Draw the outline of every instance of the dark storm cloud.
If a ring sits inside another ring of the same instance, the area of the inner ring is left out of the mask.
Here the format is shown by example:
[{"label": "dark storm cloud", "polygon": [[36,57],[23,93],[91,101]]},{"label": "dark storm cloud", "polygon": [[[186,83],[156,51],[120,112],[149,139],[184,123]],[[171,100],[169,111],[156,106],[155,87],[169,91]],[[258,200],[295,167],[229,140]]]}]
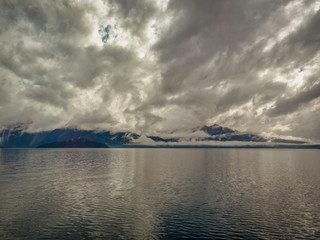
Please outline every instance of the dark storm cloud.
[{"label": "dark storm cloud", "polygon": [[283,41],[279,43],[267,54],[261,57],[259,62],[261,65],[261,67],[283,67],[283,71],[291,71],[298,68],[302,66],[306,63],[311,59],[317,56],[320,46],[320,35],[318,30],[317,30],[320,23],[320,11],[317,11],[314,15],[306,16],[302,25],[298,28]]},{"label": "dark storm cloud", "polygon": [[32,85],[28,88],[25,90],[25,94],[28,99],[31,99],[37,102],[39,102],[52,105],[57,107],[66,108],[67,108],[69,99],[75,96],[75,93],[69,90],[64,88],[62,84],[58,84],[54,82],[42,82],[40,86],[40,84],[36,85]]},{"label": "dark storm cloud", "polygon": [[311,87],[310,89],[301,91],[296,95],[290,98],[281,98],[277,101],[275,106],[274,108],[269,110],[268,114],[271,116],[277,116],[287,114],[296,111],[301,107],[302,107],[311,101],[319,97],[320,97],[320,83],[318,83]]},{"label": "dark storm cloud", "polygon": [[[156,46],[156,48],[160,53],[162,62],[168,67],[163,73],[163,87],[164,91],[172,92],[177,91],[185,85],[197,82],[205,81],[205,79],[194,78],[188,83],[189,76],[218,53],[223,60],[223,64],[217,73],[213,73],[209,80],[212,81],[219,81],[222,79],[215,79],[215,74],[220,75],[223,71],[229,72],[231,62],[225,60],[231,60],[232,54],[238,54],[247,42],[255,38],[256,31],[272,12],[284,3],[284,1],[213,1],[209,0],[193,1],[192,0],[182,1],[170,1],[169,8],[173,11],[175,11],[177,16],[171,27]],[[207,71],[212,69],[205,69]]]},{"label": "dark storm cloud", "polygon": [[[36,32],[38,33],[42,31],[58,34],[61,38],[71,38],[78,35],[84,34],[88,34],[90,30],[90,26],[87,21],[85,21],[84,15],[94,10],[89,4],[85,4],[80,7],[80,6],[72,4],[72,1],[63,0],[61,1],[37,1],[27,0],[23,1],[13,0],[9,1],[5,0],[1,2],[1,14],[3,17],[1,22],[2,27],[1,29],[3,33],[16,24],[18,24],[20,20],[25,21],[29,21],[34,27]],[[25,29],[20,29],[23,34]]]},{"label": "dark storm cloud", "polygon": [[231,89],[224,95],[218,100],[217,105],[222,111],[231,107],[240,105],[249,101],[249,100],[253,100],[255,104],[259,105],[266,102],[271,99],[273,99],[281,94],[286,88],[286,84],[282,83],[267,82],[263,83],[255,82],[250,84],[237,86]]},{"label": "dark storm cloud", "polygon": [[[219,124],[230,124],[241,129],[252,129],[260,132],[261,123],[266,123],[267,128],[272,127],[279,119],[273,121],[268,109],[273,102],[283,98],[288,100],[292,94],[292,85],[290,81],[294,73],[298,73],[298,69],[306,64],[318,64],[319,48],[319,33],[317,29],[319,18],[319,11],[311,14],[301,15],[307,6],[312,8],[312,4],[301,3],[294,1],[193,1],[171,0],[168,6],[168,11],[172,13],[173,20],[168,30],[163,34],[154,48],[159,53],[162,70],[162,78],[159,91],[143,108],[145,109],[163,108],[167,106],[175,107],[176,111],[194,111],[198,123],[205,123],[219,114],[219,119],[225,119]],[[298,89],[298,95],[306,104],[317,94],[313,92],[303,92],[303,89]],[[292,120],[284,114],[282,121],[289,125],[293,124]],[[292,113],[300,108],[289,108],[286,113]],[[297,23],[292,23],[292,15],[297,16]],[[199,109],[204,114],[197,114]],[[251,107],[243,107],[247,103]],[[303,16],[300,23],[299,16]],[[231,110],[236,113],[231,114]]]},{"label": "dark storm cloud", "polygon": [[317,11],[314,15],[310,17],[296,33],[292,35],[289,40],[289,44],[297,44],[301,45],[301,46],[309,49],[310,48],[316,51],[318,51],[320,46],[320,34],[318,30],[320,22],[320,11]]}]

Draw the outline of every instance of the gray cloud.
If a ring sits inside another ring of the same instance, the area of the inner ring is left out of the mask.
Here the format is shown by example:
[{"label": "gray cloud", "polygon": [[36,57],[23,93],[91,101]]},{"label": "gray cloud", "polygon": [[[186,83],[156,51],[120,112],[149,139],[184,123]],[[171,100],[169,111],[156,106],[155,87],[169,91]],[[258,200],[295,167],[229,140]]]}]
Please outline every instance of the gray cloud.
[{"label": "gray cloud", "polygon": [[[138,77],[144,75],[138,67],[141,63],[132,49],[115,46],[105,46],[85,45],[87,36],[93,33],[95,29],[90,18],[97,14],[97,7],[88,3],[79,3],[68,1],[55,2],[47,1],[24,1],[20,3],[12,1],[3,1],[1,8],[1,20],[3,33],[0,39],[3,46],[0,51],[0,70],[3,77],[7,76],[11,80],[1,79],[1,100],[2,110],[11,113],[3,115],[0,120],[2,124],[7,124],[11,121],[26,121],[34,123],[29,129],[38,130],[55,127],[59,125],[76,124],[90,126],[90,120],[94,129],[98,123],[103,122],[103,116],[106,123],[117,123],[107,110],[115,98],[123,98],[129,93],[135,93]],[[79,106],[90,102],[93,98],[101,99],[98,106],[84,106],[87,108],[82,110]],[[132,96],[132,102],[140,100],[136,97]],[[92,91],[91,95],[86,96],[86,91]],[[80,96],[82,103],[77,102]],[[48,118],[55,119],[48,122]],[[10,84],[12,89],[7,89]],[[139,9],[139,5],[134,8]]]},{"label": "gray cloud", "polygon": [[137,0],[133,1],[127,0],[108,0],[108,3],[112,6],[116,6],[108,13],[111,15],[119,15],[123,19],[122,23],[125,28],[129,29],[131,33],[135,36],[139,36],[143,35],[143,30],[145,29],[146,25],[151,17],[156,13],[156,8],[154,3],[150,1],[142,0]]},{"label": "gray cloud", "polygon": [[[299,14],[300,8],[295,1],[171,1],[169,7],[175,14],[174,20],[169,29],[155,46],[160,55],[162,70],[162,84],[156,99],[148,103],[157,107],[173,104],[179,109],[183,108],[193,112],[191,106],[198,106],[194,109],[201,109],[205,114],[197,114],[199,122],[204,123],[210,119],[223,120],[219,123],[246,130],[261,131],[261,124],[265,125],[267,130],[278,121],[294,126],[285,115],[281,120],[273,119],[269,109],[271,104],[283,95],[287,98],[292,95],[292,86],[288,86],[294,73],[298,74],[298,69],[312,61],[317,64],[319,44],[317,26],[319,13],[307,14],[303,17],[302,22],[292,31],[290,26],[292,19],[292,14]],[[264,51],[270,41],[275,43],[270,50]],[[313,98],[312,91],[305,94],[306,99]],[[303,89],[298,89],[298,94],[304,95]],[[287,114],[299,109],[288,109]],[[259,76],[265,71],[269,72],[263,77]],[[281,34],[285,35],[283,39],[278,39]],[[244,107],[247,103],[251,107]],[[230,109],[234,112],[230,116]],[[248,115],[248,111],[254,113]],[[171,96],[175,96],[172,101]],[[281,81],[278,80],[281,75]]]},{"label": "gray cloud", "polygon": [[268,113],[271,116],[277,116],[287,114],[296,111],[301,107],[313,100],[319,97],[320,97],[320,82],[309,89],[299,92],[298,94],[290,98],[280,98],[276,103],[275,107],[269,110]]},{"label": "gray cloud", "polygon": [[[320,38],[318,29],[320,18],[318,0],[311,1],[247,0],[242,1],[184,0],[171,0],[166,8],[159,1],[145,0],[133,1],[121,0],[87,1],[1,1],[0,6],[0,116],[0,126],[17,122],[29,122],[29,132],[68,126],[90,129],[125,129],[152,133],[194,128],[203,124],[216,123],[241,130],[320,138],[312,129],[319,129],[316,118],[319,114],[319,50]],[[109,37],[105,42],[99,29],[111,25]]]},{"label": "gray cloud", "polygon": [[[21,21],[26,21],[31,23],[37,33],[46,32],[59,35],[61,39],[71,38],[71,39],[82,34],[88,34],[90,31],[90,26],[84,16],[89,13],[95,10],[88,4],[84,4],[81,6],[74,4],[70,1],[35,1],[27,0],[22,2],[17,0],[9,1],[4,0],[1,4],[2,24],[2,31],[5,32],[9,30],[13,26],[17,24]],[[21,34],[28,32],[27,29],[19,28]]]},{"label": "gray cloud", "polygon": [[[168,63],[167,68],[163,73],[163,85],[164,91],[176,91],[184,85],[198,83],[204,81],[214,82],[224,80],[221,78],[232,75],[232,56],[240,53],[245,44],[255,39],[257,30],[271,14],[273,10],[282,5],[283,1],[195,1],[171,1],[169,7],[178,12],[175,22],[168,31],[162,38],[156,46],[156,48],[160,53],[161,59],[164,64]],[[199,76],[194,77],[194,72],[216,56],[216,63],[199,72],[203,75],[204,71],[209,72],[211,76],[204,76],[199,79]],[[242,69],[235,69],[235,74],[240,75]],[[237,63],[238,68],[245,68]],[[217,67],[216,71],[210,72]]]}]

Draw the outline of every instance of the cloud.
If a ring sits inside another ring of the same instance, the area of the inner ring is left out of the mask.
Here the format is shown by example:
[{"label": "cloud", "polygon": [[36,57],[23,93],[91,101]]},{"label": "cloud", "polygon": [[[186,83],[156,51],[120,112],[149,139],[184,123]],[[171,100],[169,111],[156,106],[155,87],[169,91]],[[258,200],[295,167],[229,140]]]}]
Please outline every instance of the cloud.
[{"label": "cloud", "polygon": [[277,116],[286,114],[291,113],[298,110],[299,108],[304,106],[304,105],[317,98],[320,97],[320,83],[318,83],[307,90],[299,92],[298,94],[290,98],[280,98],[276,103],[275,107],[269,110],[268,113],[271,116]]},{"label": "cloud", "polygon": [[[123,27],[121,38],[128,38],[127,32],[134,32],[133,36],[129,35],[132,39],[143,33],[142,25],[146,25],[148,20],[139,25],[139,21],[151,13],[143,14],[143,9],[139,9],[144,3],[127,4],[118,2],[112,4],[120,4],[116,10],[103,2],[97,2],[86,1],[82,2],[72,1],[51,2],[41,1],[2,1],[1,6],[1,25],[2,33],[0,39],[2,47],[0,51],[1,91],[1,113],[0,122],[4,125],[14,122],[28,121],[32,123],[28,130],[37,131],[63,126],[70,124],[89,127],[92,122],[91,128],[99,128],[104,116],[106,124],[112,122],[115,128],[117,123],[125,124],[123,113],[131,104],[139,103],[140,99],[139,86],[143,85],[142,79],[148,76],[151,67],[139,58],[135,46],[129,45],[125,46],[114,44],[101,45],[102,41],[99,35],[98,28],[107,21],[113,21],[108,16],[112,16],[119,19],[119,28]],[[134,20],[140,27],[129,28],[130,22],[133,18],[121,19],[126,12],[132,12],[138,20]],[[149,10],[153,4],[144,9]],[[124,44],[120,38],[119,42]]]},{"label": "cloud", "polygon": [[312,129],[319,129],[316,119],[320,111],[319,96],[319,35],[317,29],[320,19],[320,1],[278,1],[262,0],[258,1],[168,0],[159,1],[147,0],[128,1],[124,0],[70,1],[13,1],[0,2],[0,118],[0,125],[4,126],[16,122],[29,122],[29,131],[39,131],[68,126],[90,129],[122,129],[153,134],[188,129],[203,125],[216,123],[244,131],[284,134],[300,137],[320,138]]},{"label": "cloud", "polygon": [[106,1],[111,5],[111,11],[109,11],[109,15],[114,15],[119,16],[122,20],[123,27],[129,30],[133,36],[137,36],[139,37],[143,36],[145,28],[149,21],[153,16],[156,12],[156,8],[155,4],[151,1],[141,0],[130,1],[126,0],[110,0]]},{"label": "cloud", "polygon": [[[261,131],[261,125],[270,130],[272,125],[280,121],[289,121],[285,115],[280,119],[275,119],[269,113],[279,98],[289,98],[294,92],[303,95],[304,87],[311,75],[320,76],[314,72],[319,63],[318,36],[316,29],[319,13],[319,2],[306,6],[303,2],[297,1],[196,1],[170,1],[169,9],[175,12],[173,21],[168,31],[163,34],[154,49],[159,52],[162,75],[161,86],[158,90],[159,94],[154,97],[158,100],[150,101],[147,105],[152,105],[157,108],[174,105],[177,112],[186,111],[197,117],[196,123],[216,122],[243,130]],[[300,75],[298,70],[302,66],[308,66],[309,70]],[[180,125],[187,124],[185,118],[181,118]],[[306,98],[312,98],[312,92],[308,92]],[[292,14],[298,16],[293,19]],[[293,127],[293,123],[288,124]]]}]

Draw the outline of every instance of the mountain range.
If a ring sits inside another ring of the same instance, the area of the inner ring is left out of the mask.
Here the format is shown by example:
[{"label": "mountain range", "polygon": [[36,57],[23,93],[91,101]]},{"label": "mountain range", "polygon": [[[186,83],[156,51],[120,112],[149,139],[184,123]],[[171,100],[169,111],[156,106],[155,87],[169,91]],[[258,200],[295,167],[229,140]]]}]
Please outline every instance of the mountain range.
[{"label": "mountain range", "polygon": [[204,126],[190,130],[187,134],[182,134],[176,133],[157,135],[147,135],[124,131],[122,132],[83,130],[67,128],[63,129],[57,129],[50,131],[46,131],[34,133],[30,133],[20,126],[9,127],[0,131],[0,147],[3,148],[97,148],[120,147],[282,147],[313,147],[317,148],[318,145],[313,145],[309,142],[305,141],[271,137],[265,137],[250,133],[242,132],[215,124],[210,126]]}]

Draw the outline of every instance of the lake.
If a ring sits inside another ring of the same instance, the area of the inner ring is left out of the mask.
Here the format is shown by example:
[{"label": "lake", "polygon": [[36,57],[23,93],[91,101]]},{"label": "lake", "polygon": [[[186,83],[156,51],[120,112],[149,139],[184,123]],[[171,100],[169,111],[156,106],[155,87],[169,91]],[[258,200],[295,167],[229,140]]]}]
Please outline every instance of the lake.
[{"label": "lake", "polygon": [[295,238],[320,239],[320,150],[289,149],[100,149],[0,149],[0,239],[179,239],[183,238],[206,239],[291,239]]}]

